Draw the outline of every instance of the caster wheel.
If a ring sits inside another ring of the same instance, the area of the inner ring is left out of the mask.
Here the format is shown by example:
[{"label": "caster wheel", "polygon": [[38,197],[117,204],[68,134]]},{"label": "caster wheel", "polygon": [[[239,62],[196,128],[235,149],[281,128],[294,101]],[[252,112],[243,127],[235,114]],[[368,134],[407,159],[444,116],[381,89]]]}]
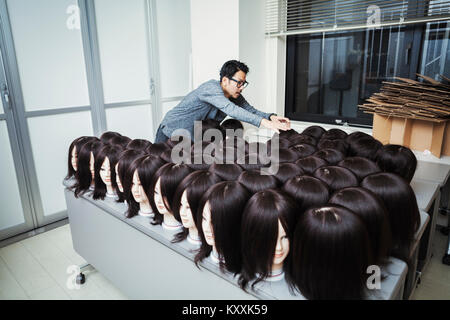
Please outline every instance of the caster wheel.
[{"label": "caster wheel", "polygon": [[77,275],[76,279],[76,283],[79,284],[84,284],[85,282],[85,275],[83,273],[79,273],[81,274]]},{"label": "caster wheel", "polygon": [[445,254],[442,259],[442,263],[448,265],[450,265],[450,255],[446,254]]}]

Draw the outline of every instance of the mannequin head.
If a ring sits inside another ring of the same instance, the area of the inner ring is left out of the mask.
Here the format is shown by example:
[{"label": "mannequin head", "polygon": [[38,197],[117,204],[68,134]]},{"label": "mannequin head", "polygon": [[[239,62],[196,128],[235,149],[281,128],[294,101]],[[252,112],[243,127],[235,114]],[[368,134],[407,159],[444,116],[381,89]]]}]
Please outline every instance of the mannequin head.
[{"label": "mannequin head", "polygon": [[246,171],[242,172],[238,178],[238,182],[239,182],[244,186],[253,194],[263,190],[270,189],[274,189],[278,187],[279,182],[274,176],[270,175],[261,175],[260,171],[255,171]]},{"label": "mannequin head", "polygon": [[155,156],[159,156],[166,151],[171,149],[166,143],[160,142],[162,143],[156,143],[149,145],[146,149],[146,153]]},{"label": "mannequin head", "polygon": [[309,157],[298,159],[295,163],[307,174],[311,175],[315,172],[314,171],[321,167],[329,165],[327,161],[321,158],[313,156],[307,156]]},{"label": "mannequin head", "polygon": [[121,137],[121,134],[120,134],[116,132],[106,131],[108,132],[104,132],[100,137],[100,140],[105,144],[111,144],[112,140],[117,137]]},{"label": "mannequin head", "polygon": [[183,224],[184,229],[174,237],[174,242],[185,240],[188,234],[194,239],[199,238],[198,229],[197,217],[196,215],[201,197],[205,194],[209,187],[221,181],[220,177],[210,171],[204,170],[199,170],[191,173],[182,180],[178,185],[173,198],[173,215],[177,221]]},{"label": "mannequin head", "polygon": [[330,129],[322,135],[320,139],[326,139],[333,140],[342,139],[346,139],[346,138],[348,134],[344,131],[340,129],[334,128],[332,129]]},{"label": "mannequin head", "polygon": [[165,163],[160,158],[150,155],[144,155],[134,160],[126,172],[123,184],[124,192],[126,195],[128,206],[128,210],[126,216],[128,218],[135,216],[140,211],[144,214],[148,214],[152,211],[149,202],[149,190],[154,173]]},{"label": "mannequin head", "polygon": [[115,190],[112,182],[116,180],[115,167],[119,158],[120,152],[123,151],[119,146],[105,145],[99,152],[97,156],[96,160],[94,164],[95,178],[95,187],[93,195],[94,200],[100,199],[104,199],[107,193],[113,195]]},{"label": "mannequin head", "polygon": [[299,159],[301,159],[310,156],[316,152],[317,151],[316,147],[306,143],[301,143],[299,144],[295,144],[290,147],[290,149],[296,151],[299,157]]},{"label": "mannequin head", "polygon": [[325,129],[319,126],[315,126],[309,126],[301,133],[304,134],[311,136],[317,140],[319,140],[326,131]]},{"label": "mannequin head", "polygon": [[248,201],[243,213],[241,227],[241,244],[242,267],[241,274],[239,278],[239,284],[243,290],[251,280],[256,279],[252,286],[258,282],[266,279],[273,273],[289,267],[289,261],[290,241],[292,241],[293,232],[295,228],[296,216],[298,209],[294,200],[284,193],[277,190],[269,189],[254,194]]},{"label": "mannequin head", "polygon": [[193,170],[208,170],[211,165],[212,164],[216,161],[214,157],[206,153],[202,154],[200,153],[194,154],[196,153],[191,153],[190,155],[190,159],[189,163],[185,163]]},{"label": "mannequin head", "polygon": [[[274,145],[273,147],[279,149],[285,149],[289,148],[292,144],[293,143],[289,140],[284,138],[278,137],[278,145]],[[267,147],[269,151],[272,148],[272,144],[274,144],[276,143],[275,136],[267,141]]]},{"label": "mannequin head", "polygon": [[409,148],[399,145],[390,144],[381,147],[378,151],[376,155],[376,162],[382,171],[387,172],[393,173],[397,174],[405,179],[409,183],[410,183],[414,175],[417,165],[417,159],[413,152]]},{"label": "mannequin head", "polygon": [[321,158],[327,161],[330,165],[334,165],[341,161],[345,158],[344,154],[340,151],[333,149],[325,148],[327,149],[322,149],[313,154],[313,156]]},{"label": "mannequin head", "polygon": [[370,248],[367,230],[362,220],[348,209],[334,205],[327,205],[309,209],[300,217],[295,230],[294,239],[292,247],[292,264],[296,268],[291,268],[292,280],[292,285],[298,289],[306,299],[363,299],[363,290],[367,277],[366,271],[370,261]]},{"label": "mannequin head", "polygon": [[172,209],[174,195],[178,185],[182,180],[192,172],[191,168],[185,164],[166,163],[158,169],[153,177],[152,182],[149,188],[149,196],[150,204],[155,214],[152,224],[158,225],[163,223],[163,221],[168,225],[181,224],[173,217],[173,207]]},{"label": "mannequin head", "polygon": [[372,137],[362,137],[352,142],[349,146],[349,156],[357,156],[366,158],[374,161],[378,150],[382,147],[382,143]]},{"label": "mannequin head", "polygon": [[126,147],[127,150],[134,150],[143,152],[152,144],[150,141],[143,139],[134,139],[129,142]]},{"label": "mannequin head", "polygon": [[355,131],[357,132],[353,132],[346,137],[345,140],[348,144],[352,144],[355,141],[361,138],[366,137],[372,138],[372,136],[366,133],[359,131]]},{"label": "mannequin head", "polygon": [[290,139],[291,143],[291,146],[299,144],[305,144],[305,143],[310,145],[315,146],[317,145],[317,141],[314,137],[306,135],[307,134],[300,134]]},{"label": "mannequin head", "polygon": [[225,269],[235,274],[239,273],[242,265],[240,228],[243,211],[250,197],[248,190],[236,181],[225,181],[214,184],[203,195],[199,203],[196,220],[200,236],[202,240],[202,244],[200,249],[194,260],[196,264],[208,256],[214,247],[219,257],[219,265],[222,271]]},{"label": "mannequin head", "polygon": [[370,264],[382,265],[388,256],[388,252],[390,245],[391,232],[390,229],[388,213],[386,208],[382,200],[372,192],[363,188],[357,187],[351,187],[342,189],[333,194],[329,201],[330,204],[339,205],[350,210],[362,219],[367,229],[374,260]]},{"label": "mannequin head", "polygon": [[297,215],[297,219],[308,209],[312,207],[323,205],[327,203],[330,196],[329,188],[325,183],[318,179],[313,177],[307,176],[296,176],[286,181],[281,189],[285,192],[295,201],[299,208]]},{"label": "mannequin head", "polygon": [[68,156],[68,172],[65,179],[68,179],[75,176],[75,172],[77,171],[78,167],[78,152],[84,144],[90,141],[97,139],[98,138],[86,136],[81,136],[72,141],[72,142],[69,147]]},{"label": "mannequin head", "polygon": [[407,262],[409,261],[410,249],[411,244],[414,238],[414,234],[418,230],[420,223],[420,215],[415,194],[408,182],[396,174],[388,173],[377,173],[366,177],[361,183],[361,187],[371,191],[383,200],[385,206],[388,212],[389,219],[392,233],[392,248],[391,255]]},{"label": "mannequin head", "polygon": [[92,182],[93,182],[90,168],[91,156],[91,152],[96,141],[101,141],[96,138],[95,139],[82,145],[78,154],[78,169],[75,174],[76,180],[77,181],[73,188],[74,188],[75,197],[77,197],[81,194],[88,190]]},{"label": "mannequin head", "polygon": [[219,176],[222,180],[227,181],[233,181],[237,180],[239,176],[243,171],[243,170],[239,165],[235,164],[219,164],[215,163],[210,166],[209,170]]},{"label": "mannequin head", "polygon": [[246,155],[245,156],[242,162],[244,163],[242,163],[237,164],[245,171],[250,171],[255,170],[259,172],[261,168],[265,167],[270,164],[270,159],[268,159],[266,155],[265,157],[257,153],[250,153]]},{"label": "mannequin head", "polygon": [[244,154],[248,153],[249,149],[249,144],[246,140],[241,137],[235,136],[226,136],[224,140],[220,143],[219,142],[219,146],[223,148],[224,147],[228,148],[229,147],[236,149],[241,153],[239,154]]},{"label": "mannequin head", "polygon": [[[278,180],[279,184],[279,185],[283,185],[287,180],[293,177],[304,174],[303,170],[297,165],[294,163],[281,163],[277,169],[278,169],[274,175],[274,177]],[[271,172],[270,168],[268,171]]]},{"label": "mannequin head", "polygon": [[327,184],[330,190],[333,191],[348,187],[354,187],[358,186],[358,180],[354,174],[348,169],[336,166],[325,166],[327,167],[322,167],[318,169],[314,172],[314,176],[322,181]]},{"label": "mannequin head", "polygon": [[[282,138],[286,139],[291,140],[300,135],[297,131],[293,129],[291,129],[284,131],[280,131],[280,133],[278,134],[280,138]],[[276,134],[275,132],[274,136]]]},{"label": "mannequin head", "polygon": [[123,149],[126,149],[126,147],[131,140],[129,137],[123,136],[118,136],[120,137],[115,137],[111,139],[110,144],[114,146],[119,146]]},{"label": "mannequin head", "polygon": [[295,150],[296,149],[291,149],[285,148],[287,149],[280,149],[278,150],[278,154],[277,156],[274,152],[270,157],[271,162],[280,163],[293,163],[298,160],[300,156]]},{"label": "mannequin head", "polygon": [[131,174],[126,174],[130,167],[132,162],[139,157],[144,155],[144,153],[139,151],[133,150],[125,150],[120,153],[118,161],[114,167],[116,179],[112,181],[114,187],[119,197],[118,202],[122,202],[126,200],[123,185],[123,181],[125,180],[125,176],[131,176]]},{"label": "mannequin head", "polygon": [[348,157],[338,163],[338,166],[345,168],[353,172],[358,179],[359,182],[367,176],[371,174],[377,173],[381,171],[377,165],[372,161],[368,159],[361,157]]},{"label": "mannequin head", "polygon": [[347,155],[348,149],[349,147],[345,140],[341,139],[329,140],[331,139],[321,139],[317,145],[318,150],[327,149],[332,149],[337,150],[341,152],[345,155]]}]

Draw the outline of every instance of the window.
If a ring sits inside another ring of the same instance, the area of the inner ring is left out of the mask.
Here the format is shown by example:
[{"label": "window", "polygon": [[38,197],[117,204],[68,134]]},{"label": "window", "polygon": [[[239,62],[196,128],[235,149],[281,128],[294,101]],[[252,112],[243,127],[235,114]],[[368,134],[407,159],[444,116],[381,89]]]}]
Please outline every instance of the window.
[{"label": "window", "polygon": [[[287,35],[286,94],[285,115],[294,120],[309,121],[334,124],[341,123],[358,126],[372,126],[372,115],[364,113],[357,108],[361,104],[374,93],[379,91],[384,81],[394,81],[396,77],[416,79],[416,72],[440,80],[439,73],[449,78],[450,70],[450,49],[449,40],[450,20],[433,22],[400,24],[371,28],[332,31],[328,29],[313,33],[309,33],[302,29],[299,34]],[[288,19],[287,30],[293,28]]]}]

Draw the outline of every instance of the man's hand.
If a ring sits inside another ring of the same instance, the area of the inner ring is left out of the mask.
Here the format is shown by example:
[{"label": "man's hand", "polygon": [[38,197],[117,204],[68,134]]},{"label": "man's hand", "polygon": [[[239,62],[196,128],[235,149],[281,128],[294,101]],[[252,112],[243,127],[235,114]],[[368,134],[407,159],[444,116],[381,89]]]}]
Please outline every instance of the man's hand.
[{"label": "man's hand", "polygon": [[274,130],[275,132],[280,133],[279,129],[280,130],[285,131],[289,130],[289,127],[285,124],[278,121],[266,120],[268,119],[263,118],[261,122],[260,127],[263,127]]},{"label": "man's hand", "polygon": [[290,120],[287,118],[274,115],[271,115],[270,118],[271,121],[276,122],[280,124],[284,124],[287,128],[288,131],[290,128]]}]

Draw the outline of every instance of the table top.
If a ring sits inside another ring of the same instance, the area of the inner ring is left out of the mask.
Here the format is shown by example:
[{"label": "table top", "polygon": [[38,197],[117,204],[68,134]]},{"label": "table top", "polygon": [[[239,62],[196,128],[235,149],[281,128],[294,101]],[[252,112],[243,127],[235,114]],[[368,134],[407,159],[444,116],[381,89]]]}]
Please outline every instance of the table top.
[{"label": "table top", "polygon": [[428,211],[439,193],[440,185],[436,182],[429,181],[425,180],[412,180],[410,184],[416,196],[417,201],[419,209],[429,212]]},{"label": "table top", "polygon": [[[150,218],[141,216],[136,216],[130,219],[126,218],[124,214],[127,210],[127,205],[124,203],[118,203],[112,198],[105,198],[105,200],[92,200],[91,193],[87,193],[81,196],[81,197],[127,224],[140,231],[174,251],[193,261],[195,254],[195,247],[186,240],[178,243],[171,243],[174,233],[163,229],[160,225],[155,226],[150,224]],[[386,277],[381,281],[381,290],[366,290],[367,294],[367,299],[381,299],[388,300],[393,298],[398,294],[398,290],[403,284],[400,280],[406,278],[407,268],[406,263],[393,257],[389,257],[388,264],[381,267],[382,274]],[[298,292],[291,292],[285,279],[273,282],[263,281],[256,284],[251,294],[261,299],[301,300],[306,299]],[[217,264],[213,263],[210,259],[205,259],[198,264],[211,272],[237,286],[237,279],[231,274],[227,272],[221,272]],[[426,221],[421,219],[421,227]],[[65,187],[71,184],[64,182]]]},{"label": "table top", "polygon": [[438,183],[442,188],[446,184],[450,175],[450,165],[441,163],[435,163],[422,161],[418,161],[416,170],[412,180],[421,180],[432,181]]}]

